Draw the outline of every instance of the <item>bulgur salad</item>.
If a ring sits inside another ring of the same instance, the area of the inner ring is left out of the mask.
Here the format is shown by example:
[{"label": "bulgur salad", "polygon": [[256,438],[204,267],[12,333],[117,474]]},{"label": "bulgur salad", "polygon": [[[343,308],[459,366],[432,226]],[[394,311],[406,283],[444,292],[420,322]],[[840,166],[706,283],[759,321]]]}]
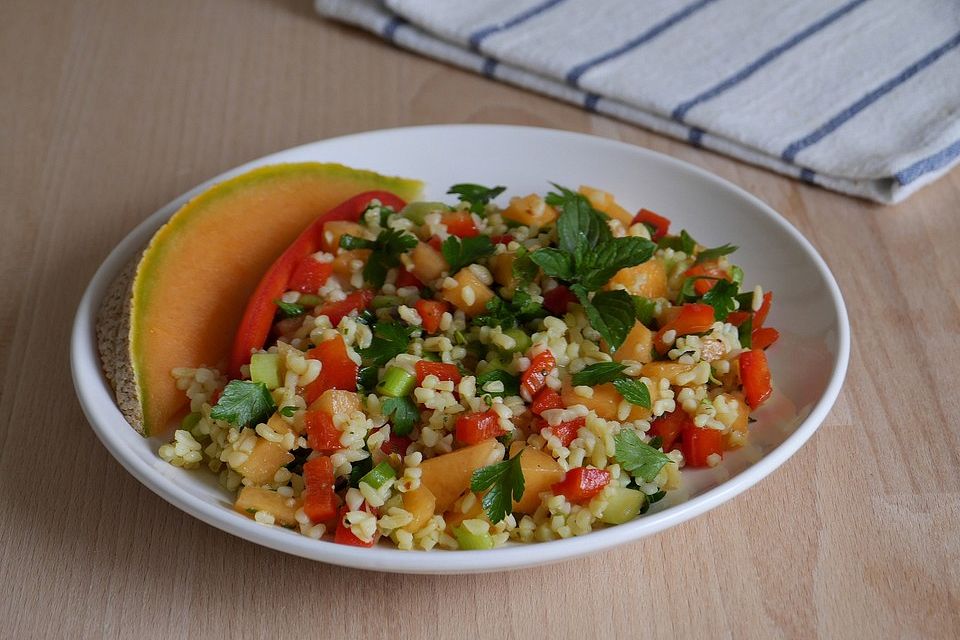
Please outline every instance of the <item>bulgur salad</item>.
[{"label": "bulgur salad", "polygon": [[686,230],[671,234],[669,220],[651,211],[628,212],[608,193],[585,186],[576,191],[556,185],[548,194],[512,198],[504,208],[494,202],[506,189],[459,183],[448,191],[459,203],[405,202],[385,192],[356,195],[321,220],[320,246],[298,239],[264,276],[241,320],[229,369],[177,368],[172,374],[190,402],[190,412],[158,455],[175,466],[211,470],[235,497],[235,510],[263,524],[290,528],[310,537],[367,548],[384,539],[401,549],[490,549],[504,544],[565,538],[630,521],[678,487],[682,467],[712,467],[747,440],[751,412],[771,395],[771,379],[764,350],[779,338],[776,330],[764,325],[773,297],[758,286],[743,290],[743,271],[729,260],[735,246],[703,247]]}]

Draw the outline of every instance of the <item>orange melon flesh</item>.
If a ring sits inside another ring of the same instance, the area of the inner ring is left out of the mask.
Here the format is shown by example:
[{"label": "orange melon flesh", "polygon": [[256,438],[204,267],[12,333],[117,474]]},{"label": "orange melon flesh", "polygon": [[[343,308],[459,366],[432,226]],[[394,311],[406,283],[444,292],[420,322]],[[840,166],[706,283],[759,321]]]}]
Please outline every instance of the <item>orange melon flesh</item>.
[{"label": "orange melon flesh", "polygon": [[171,372],[172,368],[208,366],[223,370],[246,302],[269,266],[311,222],[346,199],[363,192],[376,189],[389,191],[408,201],[418,196],[423,183],[327,163],[302,163],[261,167],[212,187],[183,206],[153,237],[139,264],[132,290],[129,354],[143,418],[142,431],[145,435],[161,434],[187,405],[185,394],[176,388]]}]

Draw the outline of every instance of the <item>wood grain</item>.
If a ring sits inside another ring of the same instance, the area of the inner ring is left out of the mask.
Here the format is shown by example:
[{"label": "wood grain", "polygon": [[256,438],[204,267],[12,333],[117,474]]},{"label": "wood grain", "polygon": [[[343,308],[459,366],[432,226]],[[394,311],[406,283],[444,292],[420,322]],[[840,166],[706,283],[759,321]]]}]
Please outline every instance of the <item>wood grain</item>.
[{"label": "wood grain", "polygon": [[[371,37],[316,19],[307,0],[48,0],[4,0],[0,9],[0,287],[0,583],[0,636],[14,638],[261,637],[337,631],[337,637],[687,637],[710,631],[724,637],[956,637],[960,632],[960,453],[960,346],[960,171],[955,171],[898,207],[881,207],[828,192],[390,48]],[[746,188],[786,215],[822,252],[841,284],[852,316],[854,343],[848,380],[837,405],[815,438],[775,474],[736,500],[680,527],[608,553],[544,568],[497,575],[436,578],[365,573],[322,565],[258,547],[191,519],[142,487],[113,460],[89,430],[72,391],[68,357],[69,326],[82,290],[109,249],[150,212],[184,190],[232,166],[284,147],[355,131],[440,121],[533,124],[589,132],[646,146],[700,165]]]}]

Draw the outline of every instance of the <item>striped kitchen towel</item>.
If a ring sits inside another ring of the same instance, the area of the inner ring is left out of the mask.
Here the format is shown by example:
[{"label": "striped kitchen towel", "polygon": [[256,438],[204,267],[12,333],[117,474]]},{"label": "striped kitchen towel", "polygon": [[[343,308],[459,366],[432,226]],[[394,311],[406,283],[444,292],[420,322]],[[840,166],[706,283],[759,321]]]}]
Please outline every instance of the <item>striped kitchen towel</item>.
[{"label": "striped kitchen towel", "polygon": [[886,203],[897,202],[943,174],[960,159],[960,0],[315,0],[319,13],[367,29],[398,45],[509,83],[536,91],[715,150],[824,187]]}]

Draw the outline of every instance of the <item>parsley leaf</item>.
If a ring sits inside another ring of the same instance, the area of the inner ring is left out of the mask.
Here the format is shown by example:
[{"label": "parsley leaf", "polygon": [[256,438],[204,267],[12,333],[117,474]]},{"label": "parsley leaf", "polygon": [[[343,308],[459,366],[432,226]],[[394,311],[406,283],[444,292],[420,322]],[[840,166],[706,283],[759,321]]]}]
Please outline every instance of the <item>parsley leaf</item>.
[{"label": "parsley leaf", "polygon": [[614,436],[615,448],[615,457],[622,467],[633,475],[641,478],[646,482],[652,482],[663,467],[671,461],[667,455],[644,443],[634,431],[628,429],[624,429]]},{"label": "parsley leaf", "polygon": [[572,376],[572,384],[575,386],[592,386],[614,381],[622,377],[627,366],[617,362],[602,362],[591,364]]},{"label": "parsley leaf", "polygon": [[365,366],[360,366],[358,373],[358,386],[364,391],[368,392],[374,390],[377,384],[379,368],[377,365],[369,365]]},{"label": "parsley leaf", "polygon": [[441,253],[450,266],[450,273],[454,273],[467,266],[476,262],[482,258],[493,254],[495,248],[488,235],[479,235],[462,239],[455,236],[448,237],[441,246]]},{"label": "parsley leaf", "polygon": [[274,301],[283,317],[288,318],[297,317],[304,314],[306,310],[304,306],[294,303],[288,303],[278,299]]},{"label": "parsley leaf", "polygon": [[725,244],[718,247],[703,250],[697,255],[696,260],[697,264],[704,262],[716,260],[722,256],[728,255],[736,251],[739,247],[729,244]]},{"label": "parsley leaf", "polygon": [[516,284],[515,288],[519,289],[534,280],[538,272],[538,266],[531,258],[531,254],[522,244],[515,253],[512,265],[512,276]]},{"label": "parsley leaf", "polygon": [[250,381],[234,380],[228,383],[217,403],[213,408],[210,415],[213,419],[222,420],[241,427],[266,421],[276,411],[276,406],[272,396],[264,383]]},{"label": "parsley leaf", "polygon": [[627,401],[632,404],[647,408],[651,408],[651,399],[648,387],[642,381],[628,378],[623,378],[612,381],[615,387]]},{"label": "parsley leaf", "polygon": [[636,308],[632,296],[623,290],[601,291],[594,295],[592,299],[588,299],[588,293],[581,285],[577,284],[570,289],[577,295],[591,325],[603,338],[613,353],[620,347],[636,321]]},{"label": "parsley leaf", "polygon": [[348,250],[357,249],[369,249],[374,252],[364,265],[363,274],[366,281],[376,288],[382,287],[385,281],[388,270],[401,265],[400,255],[409,251],[417,245],[418,241],[414,235],[404,231],[389,228],[381,230],[376,239],[372,241],[347,234],[340,237],[340,247]]},{"label": "parsley leaf", "polygon": [[281,408],[278,412],[284,417],[293,417],[297,410],[297,407],[292,405],[288,405]]},{"label": "parsley leaf", "polygon": [[[519,377],[513,375],[501,369],[493,369],[476,377],[476,386],[482,393],[494,396],[514,396],[519,395]],[[502,382],[504,389],[502,392],[490,391],[485,390],[484,386],[488,383],[496,381]]]},{"label": "parsley leaf", "polygon": [[511,459],[478,469],[472,473],[470,489],[476,493],[487,491],[482,500],[482,504],[491,522],[495,524],[501,522],[507,514],[512,512],[512,500],[518,501],[522,499],[525,487],[523,472],[520,463],[522,451]]},{"label": "parsley leaf", "polygon": [[506,190],[505,186],[498,186],[491,188],[480,185],[467,183],[460,183],[451,186],[447,193],[458,196],[460,201],[470,203],[470,210],[474,213],[482,216],[485,212],[485,208],[488,203]]},{"label": "parsley leaf", "polygon": [[714,285],[702,298],[703,302],[713,307],[715,311],[715,318],[720,321],[725,321],[730,312],[736,309],[736,298],[738,291],[738,287],[735,283],[720,279]]},{"label": "parsley leaf", "polygon": [[392,429],[392,433],[398,435],[408,435],[412,429],[414,424],[419,420],[420,414],[416,405],[408,395],[401,397],[383,397],[381,408],[383,415],[387,416],[391,416]]},{"label": "parsley leaf", "polygon": [[382,366],[395,357],[407,351],[410,337],[418,328],[392,322],[390,323],[378,323],[374,328],[374,335],[369,346],[359,350],[359,354],[366,360],[370,360],[374,365]]},{"label": "parsley leaf", "polygon": [[347,234],[340,236],[339,247],[347,250],[368,249],[372,249],[376,248],[376,241]]},{"label": "parsley leaf", "polygon": [[362,477],[366,475],[373,467],[371,455],[352,463],[349,479],[349,486],[357,488]]}]

